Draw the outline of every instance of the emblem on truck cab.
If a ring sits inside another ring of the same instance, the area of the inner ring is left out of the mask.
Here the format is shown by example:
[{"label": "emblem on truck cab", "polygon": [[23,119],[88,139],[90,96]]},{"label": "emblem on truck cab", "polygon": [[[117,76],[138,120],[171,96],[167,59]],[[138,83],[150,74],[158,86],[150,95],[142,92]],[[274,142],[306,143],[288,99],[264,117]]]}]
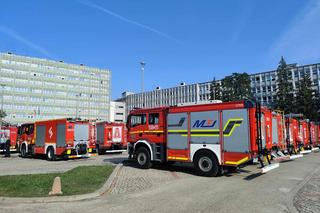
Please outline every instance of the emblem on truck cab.
[{"label": "emblem on truck cab", "polygon": [[49,132],[49,138],[51,139],[53,135],[52,126],[49,128],[48,134]]},{"label": "emblem on truck cab", "polygon": [[168,127],[181,127],[186,119],[185,117],[182,117],[177,124],[169,124]]},{"label": "emblem on truck cab", "polygon": [[198,128],[202,127],[200,128],[204,127],[205,128],[210,127],[214,127],[216,123],[216,119],[215,121],[208,119],[210,120],[196,120],[194,124],[193,123],[193,128]]}]

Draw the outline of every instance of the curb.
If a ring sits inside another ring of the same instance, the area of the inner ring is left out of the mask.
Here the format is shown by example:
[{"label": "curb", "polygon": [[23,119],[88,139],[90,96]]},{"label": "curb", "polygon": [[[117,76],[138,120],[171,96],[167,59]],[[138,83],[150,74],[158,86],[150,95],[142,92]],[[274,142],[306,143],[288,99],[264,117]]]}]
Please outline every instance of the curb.
[{"label": "curb", "polygon": [[86,200],[93,199],[105,194],[109,192],[109,190],[112,186],[120,170],[120,168],[124,165],[121,163],[116,166],[111,174],[108,179],[101,188],[91,193],[79,195],[62,196],[50,197],[36,197],[32,198],[6,197],[0,197],[0,203],[15,203],[13,202],[20,203],[47,203],[64,202],[68,202]]}]

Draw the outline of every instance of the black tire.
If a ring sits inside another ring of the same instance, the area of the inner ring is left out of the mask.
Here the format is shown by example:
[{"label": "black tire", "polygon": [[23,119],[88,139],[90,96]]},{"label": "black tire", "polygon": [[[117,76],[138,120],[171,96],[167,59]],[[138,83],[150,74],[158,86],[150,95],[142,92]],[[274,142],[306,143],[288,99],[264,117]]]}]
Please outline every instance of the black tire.
[{"label": "black tire", "polygon": [[152,166],[150,153],[149,152],[145,147],[141,147],[137,149],[135,155],[135,159],[139,167],[140,168],[144,169],[148,169]]},{"label": "black tire", "polygon": [[54,161],[56,158],[56,156],[55,156],[53,147],[49,147],[47,150],[46,155],[46,159],[49,161]]},{"label": "black tire", "polygon": [[212,176],[216,177],[216,176],[220,175],[221,169],[221,168],[215,156],[211,153],[207,151],[202,151],[198,153],[197,153],[194,160],[194,164],[196,168],[198,174],[205,176],[212,177]]},{"label": "black tire", "polygon": [[98,155],[102,155],[106,154],[106,150],[104,149],[100,149],[99,145],[97,145],[97,151]]},{"label": "black tire", "polygon": [[27,156],[27,152],[25,143],[24,145],[23,143],[20,150],[21,156],[22,158],[26,158]]}]

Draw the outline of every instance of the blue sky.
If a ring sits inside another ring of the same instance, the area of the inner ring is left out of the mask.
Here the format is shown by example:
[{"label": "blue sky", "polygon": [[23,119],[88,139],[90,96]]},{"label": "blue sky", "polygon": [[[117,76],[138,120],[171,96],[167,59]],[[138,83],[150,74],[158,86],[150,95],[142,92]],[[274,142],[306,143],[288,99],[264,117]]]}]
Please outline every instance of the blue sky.
[{"label": "blue sky", "polygon": [[320,0],[271,0],[267,1],[245,0],[152,0],[67,0],[1,0],[0,15],[0,52],[10,51],[16,54],[67,61],[66,62],[111,69],[112,73],[112,98],[120,97],[123,91],[140,92],[140,60],[146,61],[145,73],[145,90],[153,90],[157,85],[163,88],[175,86],[181,82],[191,83],[208,81],[215,77],[219,79],[234,72],[246,72],[251,73],[275,69],[282,54],[289,63],[296,63],[303,64],[320,62]]}]

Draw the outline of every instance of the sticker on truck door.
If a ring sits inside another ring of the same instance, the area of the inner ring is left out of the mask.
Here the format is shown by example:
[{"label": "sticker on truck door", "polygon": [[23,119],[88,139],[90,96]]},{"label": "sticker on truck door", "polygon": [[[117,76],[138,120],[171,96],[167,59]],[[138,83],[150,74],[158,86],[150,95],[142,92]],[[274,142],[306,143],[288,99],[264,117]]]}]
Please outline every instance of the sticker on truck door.
[{"label": "sticker on truck door", "polygon": [[120,127],[113,127],[112,133],[113,137],[113,142],[121,142],[122,140],[122,127],[118,126]]}]

